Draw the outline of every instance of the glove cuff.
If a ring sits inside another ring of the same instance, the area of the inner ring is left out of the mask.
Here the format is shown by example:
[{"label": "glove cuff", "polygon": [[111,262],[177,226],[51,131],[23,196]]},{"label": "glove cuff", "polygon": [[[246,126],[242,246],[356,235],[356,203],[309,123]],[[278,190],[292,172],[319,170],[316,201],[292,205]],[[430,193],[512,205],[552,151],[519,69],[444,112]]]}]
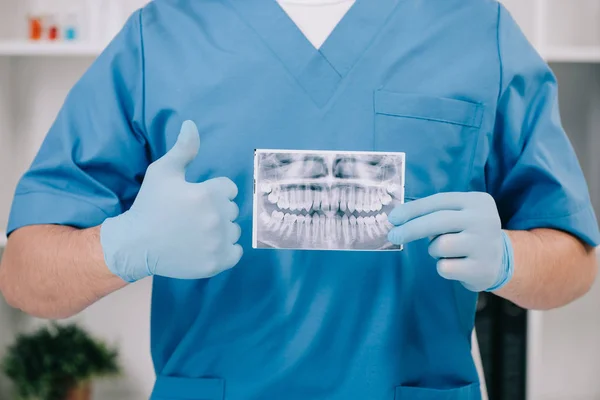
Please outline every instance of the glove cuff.
[{"label": "glove cuff", "polygon": [[510,282],[514,274],[514,252],[511,241],[507,233],[503,229],[501,232],[503,239],[504,252],[503,256],[501,269],[502,271],[498,280],[494,286],[485,291],[489,292],[493,292],[500,289]]},{"label": "glove cuff", "polygon": [[124,232],[123,225],[128,225],[123,223],[122,219],[126,218],[126,213],[119,216],[106,219],[102,224],[100,228],[100,240],[105,263],[110,271],[127,283],[133,283],[141,279],[151,275],[147,268],[137,272],[132,269],[129,261],[131,261],[128,253],[122,249],[126,248],[130,251],[133,246],[125,241],[130,237]]}]

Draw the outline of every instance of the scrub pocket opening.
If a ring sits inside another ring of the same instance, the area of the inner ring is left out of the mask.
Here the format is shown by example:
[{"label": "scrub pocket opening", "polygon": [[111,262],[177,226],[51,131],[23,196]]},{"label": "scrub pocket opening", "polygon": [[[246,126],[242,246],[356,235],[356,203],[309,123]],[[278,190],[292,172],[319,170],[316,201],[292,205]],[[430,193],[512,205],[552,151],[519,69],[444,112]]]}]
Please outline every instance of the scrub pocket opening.
[{"label": "scrub pocket opening", "polygon": [[224,393],[225,381],[218,378],[186,378],[159,376],[156,381],[150,400],[224,400]]},{"label": "scrub pocket opening", "polygon": [[448,389],[436,389],[412,387],[397,387],[395,390],[395,396],[394,400],[481,400],[481,391],[479,383],[475,383],[470,385],[458,388]]},{"label": "scrub pocket opening", "polygon": [[406,169],[405,194],[407,198],[421,198],[440,192],[468,190],[472,171],[472,167],[483,121],[485,107],[481,104],[455,99],[408,93],[402,93],[378,90],[374,94],[374,141],[373,146],[376,151],[406,152]]}]

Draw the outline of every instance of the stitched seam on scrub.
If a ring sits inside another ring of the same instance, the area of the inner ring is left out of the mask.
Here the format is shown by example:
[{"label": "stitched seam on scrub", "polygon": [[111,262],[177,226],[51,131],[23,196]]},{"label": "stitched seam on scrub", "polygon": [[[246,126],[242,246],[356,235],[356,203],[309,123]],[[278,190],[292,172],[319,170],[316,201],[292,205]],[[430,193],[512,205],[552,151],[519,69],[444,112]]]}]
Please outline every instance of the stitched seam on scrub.
[{"label": "stitched seam on scrub", "polygon": [[498,3],[497,11],[498,15],[497,14],[496,33],[496,41],[498,57],[499,65],[498,63],[499,69],[499,83],[497,101],[497,105],[499,102],[502,94],[503,78],[504,68],[503,70],[502,56],[500,40],[500,26],[501,22],[502,4]]},{"label": "stitched seam on scrub", "polygon": [[109,218],[110,214],[106,212],[103,208],[85,199],[73,196],[67,193],[56,194],[48,191],[42,191],[36,190],[38,191],[32,191],[20,192],[15,194],[15,199],[16,197],[27,196],[33,194],[40,194],[57,197],[62,197],[60,196],[68,197],[69,199],[84,203],[95,208],[103,213],[105,217]]},{"label": "stitched seam on scrub", "polygon": [[375,150],[375,148],[377,141],[378,130],[377,127],[377,121],[376,100],[376,91],[372,91],[372,109],[373,113],[372,114],[373,118],[372,129],[372,149]]},{"label": "stitched seam on scrub", "polygon": [[[277,60],[282,68],[286,71],[290,78],[294,80],[296,83],[312,102],[319,107],[312,96],[300,81],[298,77],[288,68],[286,64],[256,30],[252,24],[246,20],[242,14],[238,11],[237,7],[229,3],[229,1],[225,1],[224,3],[227,4],[228,8],[237,16],[239,20],[243,22],[246,26],[254,35],[259,42],[263,44],[264,48]],[[301,69],[306,69],[312,59],[312,56]]]},{"label": "stitched seam on scrub", "polygon": [[143,21],[143,14],[145,7],[140,10],[139,15],[139,35],[140,41],[141,63],[142,84],[141,95],[142,99],[141,100],[142,125],[145,132],[147,133],[148,129],[146,123],[146,66],[145,51]]},{"label": "stitched seam on scrub", "polygon": [[[404,0],[399,0],[392,10],[388,15],[380,26],[376,33],[372,37],[365,47],[364,50],[347,71],[343,74],[334,67],[334,69],[342,78],[346,78],[355,68],[366,55],[371,48],[372,48],[374,43],[378,40],[382,33],[387,27],[390,22],[395,16],[399,11],[400,7]],[[324,53],[321,53],[321,48],[318,50],[328,62],[327,58]]]},{"label": "stitched seam on scrub", "polygon": [[478,153],[478,151],[481,141],[481,136],[483,136],[481,129],[477,129],[475,142],[470,159],[470,164],[468,170],[468,174],[467,179],[465,183],[465,189],[468,189],[471,181],[473,179],[474,171],[474,165],[475,159]]},{"label": "stitched seam on scrub", "polygon": [[523,217],[508,221],[512,224],[515,223],[521,223],[531,221],[536,221],[548,219],[562,219],[571,217],[584,211],[589,211],[590,209],[586,203],[579,205],[574,211],[564,214],[548,214],[546,215],[542,214],[538,214],[532,217]]},{"label": "stitched seam on scrub", "polygon": [[436,122],[446,123],[454,125],[470,127],[471,128],[479,128],[474,125],[467,122],[461,123],[462,122],[453,121],[441,118],[430,117],[418,116],[408,114],[394,113],[376,111],[376,114],[383,115],[400,118],[408,118]]}]

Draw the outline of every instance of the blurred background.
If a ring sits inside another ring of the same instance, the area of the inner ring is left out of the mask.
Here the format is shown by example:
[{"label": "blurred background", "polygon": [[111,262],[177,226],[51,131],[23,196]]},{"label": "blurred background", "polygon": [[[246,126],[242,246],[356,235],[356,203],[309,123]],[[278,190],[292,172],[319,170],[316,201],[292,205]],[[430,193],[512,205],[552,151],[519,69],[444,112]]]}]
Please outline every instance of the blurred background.
[{"label": "blurred background", "polygon": [[[0,0],[0,230],[6,226],[11,199],[17,180],[30,163],[69,90],[119,29],[131,12],[145,4],[146,0]],[[600,339],[600,288],[598,284],[586,297],[565,308],[548,312],[527,312],[487,294],[480,299],[477,319],[477,331],[491,400],[600,400]],[[577,152],[587,178],[596,211],[600,216],[600,49],[600,0],[503,0],[524,31],[543,57],[547,59],[558,78],[563,121]],[[145,280],[110,296],[91,307],[71,321],[117,349],[122,372],[118,377],[94,381],[93,399],[128,400],[147,399],[152,389],[154,375],[149,352],[149,319],[151,280]],[[0,296],[0,359],[6,356],[9,347],[21,335],[30,333],[48,322],[32,318],[8,307]],[[11,400],[9,380],[0,373],[0,400]],[[0,231],[0,258],[5,237]]]}]

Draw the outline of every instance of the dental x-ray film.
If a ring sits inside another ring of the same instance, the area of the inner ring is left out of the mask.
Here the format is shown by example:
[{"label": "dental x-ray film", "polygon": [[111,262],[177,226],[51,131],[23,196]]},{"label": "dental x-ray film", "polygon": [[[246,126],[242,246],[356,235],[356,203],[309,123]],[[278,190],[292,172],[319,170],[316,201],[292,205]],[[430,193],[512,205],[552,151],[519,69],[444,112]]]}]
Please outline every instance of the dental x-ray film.
[{"label": "dental x-ray film", "polygon": [[386,237],[392,226],[388,220],[388,215],[395,206],[404,202],[405,153],[373,152],[309,151],[269,150],[255,150],[254,161],[253,244],[253,248],[308,250],[352,250],[357,251],[402,250],[402,246],[393,245]]}]

